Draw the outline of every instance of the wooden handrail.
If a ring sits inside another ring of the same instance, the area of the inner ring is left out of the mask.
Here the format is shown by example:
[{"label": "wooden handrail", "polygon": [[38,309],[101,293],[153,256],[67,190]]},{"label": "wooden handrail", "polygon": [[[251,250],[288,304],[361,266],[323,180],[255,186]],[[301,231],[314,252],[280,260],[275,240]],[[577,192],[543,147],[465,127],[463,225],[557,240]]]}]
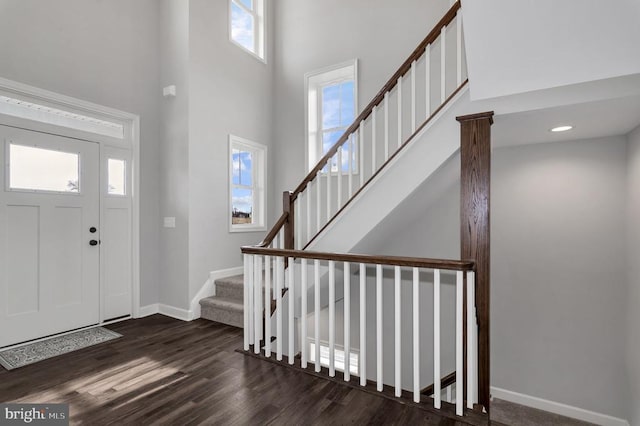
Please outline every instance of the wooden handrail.
[{"label": "wooden handrail", "polygon": [[303,248],[305,249],[310,246],[313,241],[328,227],[369,184],[380,174],[407,145],[411,143],[414,139],[437,115],[454,97],[458,95],[461,90],[468,84],[468,79],[467,79],[433,112],[426,121],[424,121],[402,145],[394,152],[388,158],[345,203],[340,208],[316,233],[305,245]]},{"label": "wooden handrail", "polygon": [[439,36],[442,29],[452,22],[461,6],[460,0],[457,0],[426,37],[398,69],[368,105],[345,132],[342,136],[327,152],[305,178],[291,194],[291,202],[295,201],[297,197],[315,177],[319,171],[323,169],[327,163],[337,152],[339,147],[343,145],[349,138],[359,127],[361,122],[370,116],[373,111],[374,107],[378,106],[384,99],[385,94],[393,89],[397,84],[398,79],[404,76],[411,68],[412,63],[423,55],[427,46],[435,41]]},{"label": "wooden handrail", "polygon": [[[439,388],[444,389],[456,382],[456,373],[455,371],[441,378],[441,384]],[[424,395],[429,396],[433,395],[434,391],[434,384],[432,384],[422,389],[420,393]]]},{"label": "wooden handrail", "polygon": [[381,264],[393,266],[399,266],[425,268],[460,271],[473,271],[475,265],[473,261],[469,260],[454,260],[391,256],[378,256],[362,254],[317,252],[301,250],[276,249],[263,247],[249,246],[241,247],[242,254],[264,255],[319,260],[328,260],[342,262],[373,264]]},{"label": "wooden handrail", "polygon": [[266,247],[271,244],[273,240],[277,235],[287,221],[288,219],[288,212],[285,211],[274,225],[270,231],[265,237],[262,242],[255,247]]}]

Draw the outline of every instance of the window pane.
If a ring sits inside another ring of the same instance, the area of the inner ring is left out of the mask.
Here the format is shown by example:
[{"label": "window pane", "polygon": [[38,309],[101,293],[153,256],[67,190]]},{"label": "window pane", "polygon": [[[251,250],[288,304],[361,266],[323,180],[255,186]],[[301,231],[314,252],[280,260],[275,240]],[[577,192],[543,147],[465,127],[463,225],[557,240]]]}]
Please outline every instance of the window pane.
[{"label": "window pane", "polygon": [[70,153],[12,144],[10,144],[9,163],[10,170],[9,183],[10,189],[19,189],[78,193],[80,189],[79,176],[79,155],[75,153]]},{"label": "window pane", "polygon": [[[341,130],[339,131],[329,131],[323,133],[323,146],[322,155],[325,155],[328,151],[340,138],[345,131]],[[331,169],[333,172],[337,171],[337,156],[334,156],[331,163]],[[326,167],[322,170],[326,173]],[[343,157],[343,164],[345,163],[345,159]]]},{"label": "window pane", "polygon": [[238,1],[248,9],[253,10],[253,0],[240,0]]},{"label": "window pane", "polygon": [[354,81],[349,81],[342,83],[341,88],[341,118],[340,125],[346,127],[352,124],[355,119],[354,100]]},{"label": "window pane", "polygon": [[253,202],[253,191],[251,190],[234,188],[232,190],[232,224],[252,224]]},{"label": "window pane", "polygon": [[126,180],[126,161],[118,159],[108,159],[108,194],[115,195],[126,195],[126,188],[125,184]]},{"label": "window pane", "polygon": [[249,13],[236,4],[232,2],[231,31],[232,39],[251,52],[255,53],[255,44],[254,39],[255,35],[254,26],[254,17]]},{"label": "window pane", "polygon": [[236,149],[232,149],[232,182],[235,186],[240,184],[240,151]]},{"label": "window pane", "polygon": [[240,185],[253,186],[253,171],[252,156],[251,152],[240,152],[239,156],[240,162]]},{"label": "window pane", "polygon": [[329,86],[322,87],[322,129],[328,129],[340,126],[340,85],[333,85]]}]

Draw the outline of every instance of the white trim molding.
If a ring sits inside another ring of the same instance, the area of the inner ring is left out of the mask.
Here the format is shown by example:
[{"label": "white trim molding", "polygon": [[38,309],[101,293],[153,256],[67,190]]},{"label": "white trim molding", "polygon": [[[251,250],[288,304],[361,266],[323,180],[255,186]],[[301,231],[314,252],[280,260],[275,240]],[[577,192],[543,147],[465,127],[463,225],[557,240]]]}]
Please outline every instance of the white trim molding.
[{"label": "white trim molding", "polygon": [[491,387],[491,394],[492,398],[496,398],[526,406],[537,409],[580,420],[604,426],[631,426],[627,420],[583,409],[552,401],[507,390],[495,387]]},{"label": "white trim molding", "polygon": [[244,270],[243,266],[214,271],[210,272],[209,278],[207,280],[193,298],[190,304],[190,311],[192,314],[192,319],[200,318],[201,314],[201,307],[199,303],[202,299],[216,295],[215,280],[222,278],[243,274]]}]

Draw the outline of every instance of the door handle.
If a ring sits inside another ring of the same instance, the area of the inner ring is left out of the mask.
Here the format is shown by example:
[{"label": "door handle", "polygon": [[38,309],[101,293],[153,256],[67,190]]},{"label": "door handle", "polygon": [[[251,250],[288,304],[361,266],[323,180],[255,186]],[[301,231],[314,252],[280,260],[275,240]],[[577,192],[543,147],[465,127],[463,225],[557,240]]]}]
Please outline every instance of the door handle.
[{"label": "door handle", "polygon": [[92,246],[95,246],[99,244],[101,242],[97,240],[90,240],[89,244]]}]

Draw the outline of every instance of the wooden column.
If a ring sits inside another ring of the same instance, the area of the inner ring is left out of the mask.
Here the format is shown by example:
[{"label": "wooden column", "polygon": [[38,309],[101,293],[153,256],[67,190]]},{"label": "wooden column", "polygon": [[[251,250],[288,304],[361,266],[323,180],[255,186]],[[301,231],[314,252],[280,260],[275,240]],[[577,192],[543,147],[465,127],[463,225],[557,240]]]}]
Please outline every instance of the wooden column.
[{"label": "wooden column", "polygon": [[294,205],[291,199],[292,192],[287,191],[283,191],[283,212],[288,213],[287,220],[284,225],[284,249],[294,249],[294,228],[295,225],[294,220]]},{"label": "wooden column", "polygon": [[475,260],[476,274],[476,304],[478,323],[478,392],[479,402],[489,413],[490,399],[490,272],[490,220],[491,126],[493,122],[493,111],[458,117],[461,128],[461,260]]}]

